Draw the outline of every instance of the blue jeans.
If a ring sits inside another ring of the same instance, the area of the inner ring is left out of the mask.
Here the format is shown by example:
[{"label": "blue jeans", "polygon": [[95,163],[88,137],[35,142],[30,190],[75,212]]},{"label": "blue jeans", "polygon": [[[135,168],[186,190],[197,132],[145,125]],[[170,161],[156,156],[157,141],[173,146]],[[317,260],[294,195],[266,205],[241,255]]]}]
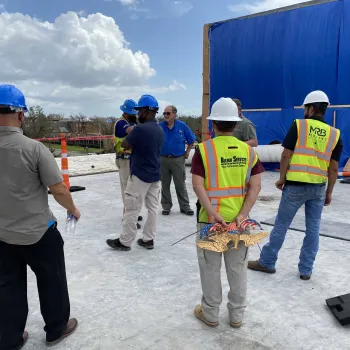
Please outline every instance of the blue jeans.
[{"label": "blue jeans", "polygon": [[297,212],[301,206],[305,204],[305,214],[306,232],[300,254],[298,267],[301,275],[311,275],[314,261],[318,251],[319,245],[319,235],[321,216],[325,200],[325,185],[308,185],[302,186],[286,185],[284,188],[274,228],[271,233],[269,242],[263,248],[260,257],[259,264],[269,269],[274,269],[278,257],[278,253],[282,246],[287,232]]}]

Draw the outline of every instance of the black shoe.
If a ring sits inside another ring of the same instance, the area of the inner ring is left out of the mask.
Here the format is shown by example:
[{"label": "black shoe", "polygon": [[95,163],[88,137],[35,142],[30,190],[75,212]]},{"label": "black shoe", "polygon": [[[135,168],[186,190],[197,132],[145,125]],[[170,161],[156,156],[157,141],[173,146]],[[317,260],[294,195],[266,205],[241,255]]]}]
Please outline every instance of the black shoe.
[{"label": "black shoe", "polygon": [[162,216],[163,215],[167,216],[170,215],[170,210],[163,210],[162,212]]},{"label": "black shoe", "polygon": [[309,275],[300,275],[300,279],[306,281],[311,279],[311,274]]},{"label": "black shoe", "polygon": [[116,250],[126,251],[130,251],[131,248],[123,245],[120,241],[119,238],[118,239],[112,240],[113,239],[108,239],[106,242],[110,247]]},{"label": "black shoe", "polygon": [[142,216],[138,216],[138,221],[142,221],[143,219],[143,217]]},{"label": "black shoe", "polygon": [[181,214],[182,213],[188,216],[193,216],[194,215],[194,211],[191,209],[190,209],[186,211],[185,210],[181,210]]},{"label": "black shoe", "polygon": [[138,223],[136,224],[137,228],[137,229],[141,229],[141,225]]},{"label": "black shoe", "polygon": [[145,241],[142,240],[144,239],[139,239],[137,242],[140,246],[145,248],[149,250],[155,249],[154,248],[154,242],[153,240],[145,242]]}]

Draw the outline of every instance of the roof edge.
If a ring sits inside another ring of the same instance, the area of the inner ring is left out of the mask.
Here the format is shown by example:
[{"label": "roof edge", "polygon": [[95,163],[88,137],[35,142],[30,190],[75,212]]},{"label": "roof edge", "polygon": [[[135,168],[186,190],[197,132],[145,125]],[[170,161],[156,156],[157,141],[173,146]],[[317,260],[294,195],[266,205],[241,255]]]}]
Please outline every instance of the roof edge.
[{"label": "roof edge", "polygon": [[276,13],[288,11],[300,8],[324,4],[326,3],[337,2],[340,0],[311,0],[313,1],[309,1],[283,7],[266,11],[261,12],[244,16],[232,18],[226,20],[209,23],[206,24],[210,27],[216,24],[220,24],[234,20],[238,20],[251,18],[268,15]]}]

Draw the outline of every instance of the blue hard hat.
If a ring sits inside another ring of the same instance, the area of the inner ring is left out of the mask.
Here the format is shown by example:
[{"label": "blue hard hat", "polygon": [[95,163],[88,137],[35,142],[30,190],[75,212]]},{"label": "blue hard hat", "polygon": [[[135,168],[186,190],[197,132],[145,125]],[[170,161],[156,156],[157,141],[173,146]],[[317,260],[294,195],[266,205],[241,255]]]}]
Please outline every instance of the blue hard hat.
[{"label": "blue hard hat", "polygon": [[137,107],[136,105],[135,109],[138,110],[142,108],[147,108],[151,110],[155,110],[158,111],[159,107],[158,101],[152,96],[150,95],[142,95],[138,102]]},{"label": "blue hard hat", "polygon": [[7,84],[1,84],[0,87],[0,105],[3,105],[11,107],[21,108],[25,111],[27,111],[27,107],[26,105],[25,98],[22,92],[13,85]]},{"label": "blue hard hat", "polygon": [[125,113],[131,115],[136,115],[137,113],[137,111],[135,109],[136,105],[137,105],[135,101],[131,99],[127,99],[127,101],[126,99],[121,107],[120,105],[120,109]]}]

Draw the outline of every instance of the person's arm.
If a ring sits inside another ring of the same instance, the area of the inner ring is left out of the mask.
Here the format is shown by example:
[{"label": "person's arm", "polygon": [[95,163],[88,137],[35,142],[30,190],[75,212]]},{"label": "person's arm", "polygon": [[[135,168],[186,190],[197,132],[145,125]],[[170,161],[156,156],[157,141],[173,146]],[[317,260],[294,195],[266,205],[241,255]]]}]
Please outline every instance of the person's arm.
[{"label": "person's arm", "polygon": [[188,146],[187,147],[185,154],[185,158],[188,159],[188,158],[196,140],[196,136],[195,135],[189,127],[188,125],[185,125],[185,138]]},{"label": "person's arm", "polygon": [[242,221],[247,218],[256,201],[261,190],[261,174],[259,173],[260,174],[252,175],[250,179],[248,191],[245,198],[244,203],[236,219],[236,221],[238,225],[239,226],[241,222]]},{"label": "person's arm", "polygon": [[57,202],[67,210],[69,214],[73,214],[79,220],[80,216],[79,210],[75,206],[72,199],[71,195],[63,180],[60,169],[59,169],[55,159],[49,150],[42,144],[38,142],[38,170],[41,182],[44,186],[49,188],[54,197]]},{"label": "person's arm", "polygon": [[125,149],[131,149],[135,147],[138,141],[138,140],[140,133],[140,128],[138,125],[133,127],[132,132],[128,134],[126,138],[122,141],[121,146],[122,147]]},{"label": "person's arm", "polygon": [[64,182],[62,182],[57,184],[49,186],[49,189],[57,203],[67,210],[68,214],[72,214],[73,215],[79,220],[80,216],[81,216],[79,211],[76,207],[74,203],[70,192]]},{"label": "person's arm", "polygon": [[293,155],[294,151],[298,138],[298,132],[296,122],[294,121],[287,134],[281,146],[285,148],[284,149],[281,156],[280,167],[280,178],[276,183],[276,187],[280,190],[282,190],[286,182],[286,176],[288,171],[290,160]]},{"label": "person's arm", "polygon": [[328,170],[328,183],[326,191],[325,207],[331,204],[332,198],[332,193],[336,182],[338,177],[338,161],[331,159],[330,164]]},{"label": "person's arm", "polygon": [[227,225],[224,219],[216,210],[212,205],[205,189],[204,184],[204,178],[200,176],[193,174],[192,175],[192,183],[193,189],[200,203],[205,209],[208,214],[208,218],[213,218],[215,222],[219,223],[225,226],[227,226]]},{"label": "person's arm", "polygon": [[257,137],[255,126],[251,123],[247,123],[246,129],[245,132],[245,139],[247,140],[246,142],[249,146],[253,147],[257,147],[258,146],[258,142]]},{"label": "person's arm", "polygon": [[282,190],[284,185],[286,182],[286,176],[288,171],[290,160],[292,157],[294,152],[284,148],[284,149],[281,155],[280,168],[280,178],[277,185],[276,183],[276,185],[278,189]]}]

